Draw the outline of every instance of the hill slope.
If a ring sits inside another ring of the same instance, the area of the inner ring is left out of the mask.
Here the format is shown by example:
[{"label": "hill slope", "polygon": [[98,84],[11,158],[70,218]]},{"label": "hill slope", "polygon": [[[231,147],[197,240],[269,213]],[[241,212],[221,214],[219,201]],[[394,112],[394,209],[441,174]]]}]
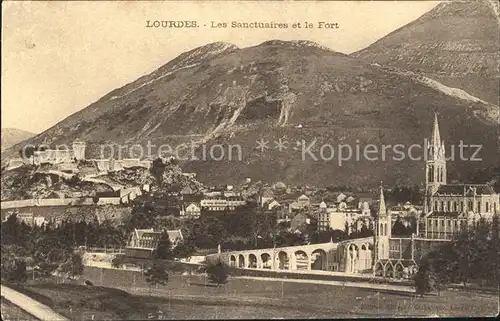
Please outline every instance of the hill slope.
[{"label": "hill slope", "polygon": [[499,66],[500,56],[500,25],[498,13],[498,2],[490,0],[471,0],[469,1],[449,1],[441,3],[433,9],[416,20],[402,27],[379,40],[370,46],[358,52],[352,54],[352,56],[370,62],[397,67],[421,73],[448,86],[460,88],[475,96],[494,104],[498,105],[498,96],[500,76]]},{"label": "hill slope", "polygon": [[[373,66],[355,58],[329,50],[308,41],[286,41],[272,40],[257,46],[241,49],[229,44],[217,43],[206,45],[183,54],[152,73],[106,95],[83,110],[72,115],[28,142],[35,143],[67,144],[77,138],[88,141],[88,157],[108,157],[107,153],[100,156],[100,144],[123,144],[122,157],[139,156],[140,149],[132,146],[139,143],[145,152],[147,144],[175,146],[192,141],[206,144],[208,151],[213,144],[233,145],[241,146],[242,156],[241,162],[233,154],[233,160],[216,161],[218,154],[198,161],[186,161],[183,165],[187,171],[196,171],[201,181],[212,183],[230,183],[250,175],[254,180],[320,184],[375,185],[382,180],[391,183],[420,183],[422,176],[423,161],[396,161],[391,159],[374,161],[354,159],[339,166],[337,155],[329,161],[316,160],[308,155],[303,159],[297,141],[310,145],[316,138],[316,158],[322,144],[351,144],[353,150],[357,144],[363,149],[366,144],[400,144],[408,147],[412,144],[422,144],[425,137],[430,135],[434,110],[440,113],[443,136],[448,145],[461,141],[485,145],[481,153],[484,163],[456,162],[450,165],[450,174],[460,169],[466,174],[475,168],[495,164],[498,160],[496,135],[497,119],[488,112],[491,106],[482,102],[449,95],[404,73]],[[256,141],[261,139],[269,141],[269,149],[262,153],[255,149]],[[289,144],[280,152],[274,144],[281,138]],[[17,153],[18,145],[10,150],[11,154]],[[183,148],[184,153],[190,153],[190,148]]]},{"label": "hill slope", "polygon": [[35,134],[23,130],[12,128],[2,128],[1,133],[1,149],[4,150],[29,138],[35,136]]}]

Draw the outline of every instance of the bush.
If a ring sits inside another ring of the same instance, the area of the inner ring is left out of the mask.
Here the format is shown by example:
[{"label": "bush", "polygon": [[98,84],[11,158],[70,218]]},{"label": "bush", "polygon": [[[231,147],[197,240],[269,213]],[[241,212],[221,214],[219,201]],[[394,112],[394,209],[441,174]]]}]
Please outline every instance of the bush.
[{"label": "bush", "polygon": [[215,283],[218,285],[226,283],[229,275],[229,269],[226,264],[219,260],[218,262],[214,263],[212,263],[206,266],[206,273],[208,274],[210,282]]},{"label": "bush", "polygon": [[16,259],[7,264],[3,264],[1,274],[2,272],[2,279],[12,282],[23,283],[27,281],[26,263],[24,260]]}]

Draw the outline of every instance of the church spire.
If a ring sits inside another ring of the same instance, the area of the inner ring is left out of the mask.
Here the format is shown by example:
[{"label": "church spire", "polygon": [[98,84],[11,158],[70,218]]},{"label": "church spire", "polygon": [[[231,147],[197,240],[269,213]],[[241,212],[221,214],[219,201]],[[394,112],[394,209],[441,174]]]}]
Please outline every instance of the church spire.
[{"label": "church spire", "polygon": [[381,182],[380,189],[379,206],[378,216],[381,217],[386,216],[387,213],[386,208],[384,196],[383,192],[383,188],[382,181]]},{"label": "church spire", "polygon": [[432,143],[432,145],[436,151],[440,148],[442,144],[440,136],[439,125],[438,120],[437,113],[435,113],[434,123],[432,135],[431,139]]}]

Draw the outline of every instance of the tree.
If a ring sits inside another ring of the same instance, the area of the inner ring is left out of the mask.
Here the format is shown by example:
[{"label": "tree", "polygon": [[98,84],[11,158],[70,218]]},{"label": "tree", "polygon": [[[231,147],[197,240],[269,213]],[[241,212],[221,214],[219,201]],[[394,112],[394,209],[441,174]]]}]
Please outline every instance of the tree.
[{"label": "tree", "polygon": [[429,293],[435,290],[437,285],[437,277],[432,265],[428,260],[420,266],[418,271],[415,277],[415,283],[416,293],[423,297],[425,293]]},{"label": "tree", "polygon": [[394,225],[392,228],[392,233],[394,236],[398,236],[411,235],[408,230],[406,226],[402,223],[401,218],[398,216]]},{"label": "tree", "polygon": [[221,283],[222,284],[226,283],[229,275],[229,271],[227,265],[221,261],[220,260],[215,263],[209,263],[206,268],[206,272],[208,275],[210,282],[215,283],[216,283],[218,287]]},{"label": "tree", "polygon": [[152,286],[158,287],[156,286],[161,285],[166,285],[169,279],[169,275],[165,269],[161,265],[156,262],[153,262],[152,266],[148,267],[144,273],[145,277],[146,275],[146,280],[150,287],[150,296],[151,294],[151,290]]},{"label": "tree", "polygon": [[162,232],[161,236],[158,242],[158,245],[156,249],[153,254],[154,258],[157,259],[173,259],[172,246],[168,233],[165,231],[163,232]]},{"label": "tree", "polygon": [[67,261],[60,265],[61,266],[57,269],[61,272],[67,275],[67,277],[73,278],[75,276],[83,274],[84,268],[82,256],[78,253],[72,253],[70,257]]},{"label": "tree", "polygon": [[15,245],[2,245],[1,250],[1,278],[9,281],[16,282],[24,282],[27,280],[26,267],[26,263],[25,258],[27,254],[25,248]]},{"label": "tree", "polygon": [[194,245],[194,241],[189,238],[177,245],[172,251],[172,256],[176,258],[185,258],[189,257],[194,253],[196,249]]}]

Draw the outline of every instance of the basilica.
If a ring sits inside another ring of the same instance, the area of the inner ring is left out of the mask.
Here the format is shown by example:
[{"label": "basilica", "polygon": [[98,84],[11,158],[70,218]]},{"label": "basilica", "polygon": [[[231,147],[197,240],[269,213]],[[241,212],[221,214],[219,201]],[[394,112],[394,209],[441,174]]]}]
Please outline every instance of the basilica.
[{"label": "basilica", "polygon": [[418,269],[419,260],[428,252],[443,242],[450,241],[455,234],[464,228],[473,224],[482,218],[489,220],[496,214],[500,213],[499,194],[490,186],[486,184],[447,184],[445,148],[444,141],[441,140],[437,115],[435,115],[432,137],[427,147],[428,156],[425,166],[425,188],[424,211],[418,219],[416,234],[412,234],[411,237],[392,237],[391,230],[391,214],[386,209],[382,186],[380,190],[379,208],[375,218],[374,227],[374,248],[373,273],[377,276],[382,276],[396,278],[407,278]]},{"label": "basilica", "polygon": [[424,214],[420,219],[417,228],[417,236],[432,239],[451,239],[454,233],[468,224],[472,224],[482,218],[489,220],[497,213],[500,213],[500,209],[499,194],[490,186],[486,184],[447,184],[445,148],[444,141],[441,140],[440,135],[437,114],[435,117],[433,131],[428,148],[428,157],[425,168],[425,189]]}]

